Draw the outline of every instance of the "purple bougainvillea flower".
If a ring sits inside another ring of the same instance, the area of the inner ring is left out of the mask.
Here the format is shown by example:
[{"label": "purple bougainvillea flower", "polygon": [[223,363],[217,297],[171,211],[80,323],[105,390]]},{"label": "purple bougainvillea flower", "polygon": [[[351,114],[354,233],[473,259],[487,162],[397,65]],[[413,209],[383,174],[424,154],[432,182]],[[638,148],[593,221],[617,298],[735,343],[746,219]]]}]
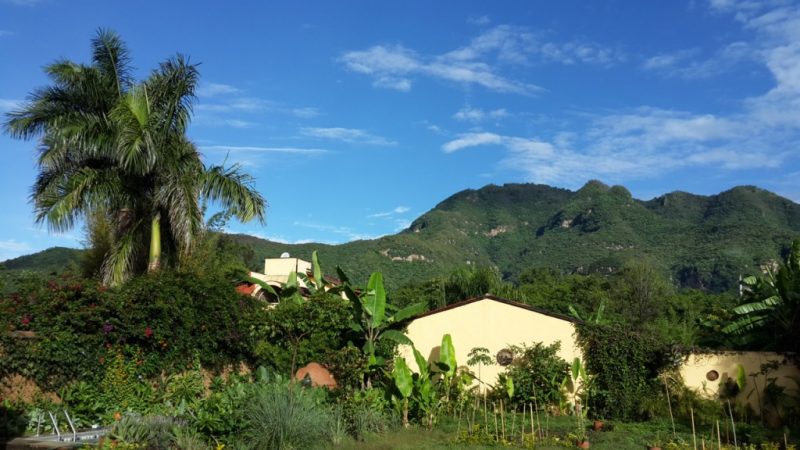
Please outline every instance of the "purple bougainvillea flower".
[{"label": "purple bougainvillea flower", "polygon": [[113,325],[109,324],[110,323],[105,323],[103,326],[103,330],[104,334],[109,334],[114,329]]}]

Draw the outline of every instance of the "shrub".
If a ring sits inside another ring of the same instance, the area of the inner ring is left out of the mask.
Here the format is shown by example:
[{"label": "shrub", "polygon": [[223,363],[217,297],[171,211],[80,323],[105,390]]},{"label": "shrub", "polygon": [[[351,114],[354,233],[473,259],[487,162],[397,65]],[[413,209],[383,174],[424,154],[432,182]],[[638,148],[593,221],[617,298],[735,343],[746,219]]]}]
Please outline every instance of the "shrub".
[{"label": "shrub", "polygon": [[589,399],[589,412],[598,417],[621,419],[631,419],[642,418],[643,402],[659,388],[656,379],[658,373],[666,364],[666,347],[651,335],[633,331],[627,327],[620,325],[587,324],[578,326],[577,341],[585,354],[587,371],[596,376],[593,390]]},{"label": "shrub", "polygon": [[255,449],[301,449],[318,447],[330,442],[333,418],[331,412],[321,401],[320,396],[315,389],[303,388],[296,384],[288,386],[282,383],[270,383],[268,384],[256,384],[249,400],[242,425],[242,436],[247,447]]},{"label": "shrub", "polygon": [[93,281],[66,275],[51,279],[28,275],[14,283],[19,292],[0,297],[0,330],[33,331],[37,336],[33,339],[21,339],[5,332],[0,333],[0,379],[13,373],[32,378],[41,388],[53,390],[79,380],[98,385],[106,372],[97,368],[113,361],[121,347],[125,357],[135,362],[137,375],[148,377],[182,371],[192,366],[196,356],[203,367],[219,369],[227,365],[252,360],[251,326],[261,309],[256,300],[236,293],[231,283],[221,274],[199,274],[177,271],[162,271],[156,274],[138,277],[117,289],[107,290]]},{"label": "shrub", "polygon": [[511,348],[514,358],[512,363],[500,378],[499,382],[501,386],[505,386],[506,376],[513,378],[514,393],[511,399],[513,404],[518,405],[533,403],[534,396],[540,406],[559,404],[562,398],[560,386],[569,369],[568,363],[557,355],[560,348],[560,341],[547,346],[542,343],[535,343],[531,345],[515,346]]}]

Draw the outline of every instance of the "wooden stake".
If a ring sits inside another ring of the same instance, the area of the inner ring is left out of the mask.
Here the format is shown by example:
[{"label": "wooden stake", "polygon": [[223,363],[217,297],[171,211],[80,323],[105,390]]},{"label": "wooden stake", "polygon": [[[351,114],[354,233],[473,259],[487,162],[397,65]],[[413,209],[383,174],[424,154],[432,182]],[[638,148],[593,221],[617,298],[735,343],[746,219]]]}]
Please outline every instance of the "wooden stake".
[{"label": "wooden stake", "polygon": [[523,409],[521,421],[520,436],[520,441],[521,445],[524,445],[524,421],[526,417],[525,410],[526,412],[526,406],[523,402]]},{"label": "wooden stake", "polygon": [[488,436],[488,426],[487,407],[487,392],[488,391],[484,390],[484,420],[485,432]]},{"label": "wooden stake", "polygon": [[705,440],[706,439],[702,438],[701,443],[701,450],[706,450],[705,447]]},{"label": "wooden stake", "polygon": [[693,414],[693,409],[694,408],[690,407],[691,421],[692,426],[693,446],[694,450],[697,450],[696,434],[695,429],[695,424]]},{"label": "wooden stake", "polygon": [[515,429],[516,417],[516,412],[513,408],[511,411],[512,415],[512,423],[511,434],[513,434],[515,432],[516,428]]},{"label": "wooden stake", "polygon": [[735,448],[739,449],[738,448],[738,444],[736,434],[735,423],[730,402],[730,400],[727,401],[728,404],[728,408],[731,420],[732,429],[734,441]]},{"label": "wooden stake", "polygon": [[499,402],[500,404],[500,412],[501,422],[502,428],[501,426],[502,433],[501,433],[503,441],[504,443],[506,439],[505,432],[505,424],[504,407],[504,403],[502,399],[501,398]]},{"label": "wooden stake", "polygon": [[531,404],[529,404],[530,423],[531,425],[531,441],[534,442],[536,441],[535,436],[535,429],[536,431],[535,424],[533,418],[533,408]]},{"label": "wooden stake", "polygon": [[666,375],[664,375],[663,380],[665,388],[667,401],[668,403],[668,408],[670,416],[673,432],[673,438],[677,437],[676,436],[676,432],[674,419],[671,407],[671,402],[669,394],[667,379]]},{"label": "wooden stake", "polygon": [[461,424],[462,414],[463,405],[459,405],[458,417],[457,436],[460,436],[460,428]]},{"label": "wooden stake", "polygon": [[493,413],[495,428],[495,440],[497,441],[499,435],[497,417],[497,411],[494,401],[493,404]]},{"label": "wooden stake", "polygon": [[717,420],[716,423],[717,431],[718,449],[721,449],[721,438],[720,431],[719,420]]}]

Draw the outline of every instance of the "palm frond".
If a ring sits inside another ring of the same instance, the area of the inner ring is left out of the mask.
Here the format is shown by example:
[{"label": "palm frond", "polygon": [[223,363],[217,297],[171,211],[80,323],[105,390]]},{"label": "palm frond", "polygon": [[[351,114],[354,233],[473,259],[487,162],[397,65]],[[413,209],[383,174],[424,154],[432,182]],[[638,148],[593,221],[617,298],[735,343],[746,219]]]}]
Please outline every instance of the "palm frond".
[{"label": "palm frond", "polygon": [[262,196],[253,186],[254,180],[251,176],[240,171],[238,164],[227,168],[220,166],[212,166],[202,174],[201,189],[202,196],[218,202],[227,210],[232,212],[240,221],[248,221],[256,218],[263,223],[265,214],[266,203]]}]

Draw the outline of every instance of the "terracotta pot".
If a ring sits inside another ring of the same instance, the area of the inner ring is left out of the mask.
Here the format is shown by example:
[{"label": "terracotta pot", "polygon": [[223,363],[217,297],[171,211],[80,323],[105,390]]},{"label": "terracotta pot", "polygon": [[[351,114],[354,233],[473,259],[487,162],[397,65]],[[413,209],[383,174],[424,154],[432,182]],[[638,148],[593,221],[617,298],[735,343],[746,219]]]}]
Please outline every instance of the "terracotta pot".
[{"label": "terracotta pot", "polygon": [[650,446],[649,445],[648,450],[661,450],[661,447],[654,446]]},{"label": "terracotta pot", "polygon": [[590,442],[587,440],[585,439],[581,441],[577,441],[576,444],[579,448],[584,449],[589,449],[590,447]]},{"label": "terracotta pot", "polygon": [[595,420],[593,423],[593,430],[596,431],[600,431],[603,429],[604,423],[602,420]]}]

